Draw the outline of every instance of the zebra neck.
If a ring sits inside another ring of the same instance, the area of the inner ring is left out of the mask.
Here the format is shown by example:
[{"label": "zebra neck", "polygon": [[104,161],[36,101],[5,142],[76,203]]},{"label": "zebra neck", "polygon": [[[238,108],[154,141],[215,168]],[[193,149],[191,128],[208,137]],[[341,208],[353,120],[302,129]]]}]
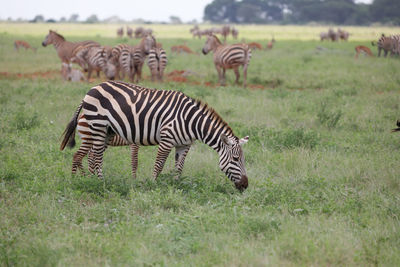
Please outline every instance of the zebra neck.
[{"label": "zebra neck", "polygon": [[228,136],[232,136],[233,132],[226,122],[221,119],[214,111],[206,111],[212,113],[207,113],[200,117],[194,122],[197,129],[196,134],[196,138],[211,147],[219,153],[221,149],[221,134],[224,134]]}]

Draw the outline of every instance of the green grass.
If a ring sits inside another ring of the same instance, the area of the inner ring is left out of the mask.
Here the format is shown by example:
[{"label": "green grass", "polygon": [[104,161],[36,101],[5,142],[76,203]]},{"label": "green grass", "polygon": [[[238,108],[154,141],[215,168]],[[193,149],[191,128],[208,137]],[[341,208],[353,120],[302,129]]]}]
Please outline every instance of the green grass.
[{"label": "green grass", "polygon": [[[72,156],[76,149],[59,151],[60,136],[86,92],[103,79],[96,79],[88,83],[68,83],[63,81],[58,73],[60,62],[53,47],[39,48],[37,54],[28,51],[14,52],[12,45],[14,39],[24,39],[39,45],[45,36],[13,24],[16,33],[0,33],[0,158],[0,265],[7,266],[156,265],[179,266],[318,266],[335,265],[370,266],[374,265],[395,266],[400,265],[400,211],[398,166],[400,159],[400,135],[390,133],[400,113],[400,80],[398,76],[399,58],[354,58],[354,45],[370,43],[368,39],[343,43],[322,43],[313,40],[295,41],[296,37],[279,40],[271,51],[253,51],[247,82],[251,85],[261,85],[264,89],[233,87],[234,75],[228,70],[228,87],[204,86],[204,81],[216,85],[217,76],[210,55],[170,55],[170,46],[185,42],[194,50],[200,51],[204,40],[191,39],[185,30],[185,36],[175,37],[177,29],[164,26],[159,40],[166,46],[170,61],[166,71],[190,70],[196,73],[185,83],[167,82],[163,84],[151,83],[148,78],[141,84],[151,87],[178,90],[207,102],[228,122],[239,137],[250,135],[250,140],[244,148],[250,188],[240,194],[218,167],[218,155],[204,144],[196,143],[188,154],[181,180],[173,179],[173,159],[168,159],[162,175],[155,182],[151,178],[157,147],[142,147],[139,154],[138,179],[132,180],[130,170],[130,155],[128,147],[109,148],[105,153],[103,181],[92,176],[70,175]],[[110,46],[119,42],[113,35],[83,35],[82,29],[71,28],[71,40],[93,39]],[[248,26],[249,36],[260,31],[265,27]],[[243,37],[262,42],[270,37],[250,38],[243,29]],[[366,36],[373,35],[378,29],[364,28]],[[104,25],[92,25],[106,32],[112,30]],[[287,28],[274,26],[288,36]],[[145,77],[150,74],[145,66]]]}]

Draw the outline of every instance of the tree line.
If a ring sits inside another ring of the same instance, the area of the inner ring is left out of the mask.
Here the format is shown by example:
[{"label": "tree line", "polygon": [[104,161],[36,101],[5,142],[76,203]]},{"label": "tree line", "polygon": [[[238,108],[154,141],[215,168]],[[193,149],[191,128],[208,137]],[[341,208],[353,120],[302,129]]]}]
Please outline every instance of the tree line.
[{"label": "tree line", "polygon": [[295,24],[320,23],[344,25],[368,25],[372,23],[378,23],[396,25],[400,25],[400,0],[375,0],[370,4],[360,3],[353,0],[215,0],[206,6],[204,12],[204,21],[215,23],[232,23],[279,24]]}]

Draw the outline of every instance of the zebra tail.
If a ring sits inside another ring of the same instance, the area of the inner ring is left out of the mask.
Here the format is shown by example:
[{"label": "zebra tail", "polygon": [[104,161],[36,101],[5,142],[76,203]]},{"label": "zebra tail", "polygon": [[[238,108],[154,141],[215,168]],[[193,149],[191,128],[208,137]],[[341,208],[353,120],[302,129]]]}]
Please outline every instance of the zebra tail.
[{"label": "zebra tail", "polygon": [[397,120],[396,124],[399,128],[392,129],[391,133],[392,132],[396,132],[400,131],[400,120]]},{"label": "zebra tail", "polygon": [[80,112],[82,108],[83,102],[78,106],[78,107],[73,118],[72,119],[68,124],[62,135],[63,136],[64,136],[63,140],[60,146],[60,150],[64,150],[64,149],[66,145],[70,148],[73,148],[75,145],[76,144],[75,139],[75,134],[78,121],[78,117]]}]

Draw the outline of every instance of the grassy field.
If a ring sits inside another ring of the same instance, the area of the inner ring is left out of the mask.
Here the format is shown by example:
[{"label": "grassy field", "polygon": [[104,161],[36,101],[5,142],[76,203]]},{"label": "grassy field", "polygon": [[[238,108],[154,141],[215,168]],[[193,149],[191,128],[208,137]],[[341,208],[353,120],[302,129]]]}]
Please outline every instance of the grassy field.
[{"label": "grassy field", "polygon": [[[129,148],[108,148],[105,154],[103,181],[91,176],[71,175],[72,156],[76,149],[59,151],[60,136],[86,92],[103,79],[96,78],[87,83],[67,83],[59,75],[60,62],[53,47],[40,47],[49,25],[17,24],[2,23],[0,30],[0,266],[96,266],[100,265],[125,266],[159,265],[164,266],[312,266],[400,266],[400,184],[398,168],[400,160],[400,135],[390,132],[400,115],[400,60],[396,58],[355,58],[354,46],[361,44],[368,46],[383,32],[394,33],[395,28],[355,28],[349,42],[332,43],[316,41],[319,31],[328,27],[260,26],[240,26],[240,38],[266,43],[274,31],[277,42],[271,51],[254,51],[249,70],[249,89],[233,86],[234,74],[228,70],[228,87],[219,87],[211,55],[172,55],[169,47],[186,41],[193,50],[200,52],[204,40],[192,39],[188,32],[189,26],[154,25],[156,36],[166,49],[170,60],[166,72],[190,70],[192,74],[184,79],[167,76],[164,84],[150,83],[146,65],[143,86],[179,90],[192,97],[206,101],[228,122],[238,136],[250,135],[250,141],[244,148],[250,187],[241,194],[219,169],[217,153],[204,144],[196,143],[188,154],[181,179],[177,181],[172,177],[173,160],[169,158],[161,176],[154,182],[151,177],[157,147],[143,147],[139,153],[138,179],[131,179]],[[122,41],[138,42],[134,40],[119,40],[113,36],[117,25],[85,25],[57,24],[51,26],[70,40],[93,39],[103,44],[114,45]],[[36,55],[30,51],[15,52],[12,45],[14,39],[25,39],[38,48]]]}]

